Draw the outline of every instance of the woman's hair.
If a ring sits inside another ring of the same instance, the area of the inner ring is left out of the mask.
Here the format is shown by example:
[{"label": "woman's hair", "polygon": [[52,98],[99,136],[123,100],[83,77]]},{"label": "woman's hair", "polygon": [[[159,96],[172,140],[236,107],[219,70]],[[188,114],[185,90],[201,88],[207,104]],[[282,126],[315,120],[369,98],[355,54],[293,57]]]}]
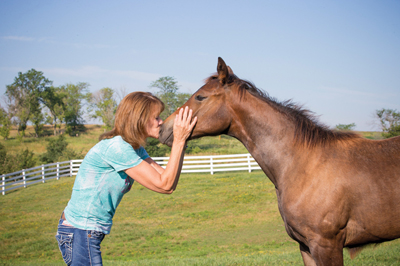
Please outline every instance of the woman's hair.
[{"label": "woman's hair", "polygon": [[114,128],[110,131],[106,132],[99,137],[99,140],[108,139],[119,135],[135,149],[137,149],[146,143],[147,133],[147,124],[152,113],[156,111],[160,113],[164,110],[164,103],[159,99],[150,93],[148,92],[132,92],[123,98],[123,99],[118,106],[115,116]]}]

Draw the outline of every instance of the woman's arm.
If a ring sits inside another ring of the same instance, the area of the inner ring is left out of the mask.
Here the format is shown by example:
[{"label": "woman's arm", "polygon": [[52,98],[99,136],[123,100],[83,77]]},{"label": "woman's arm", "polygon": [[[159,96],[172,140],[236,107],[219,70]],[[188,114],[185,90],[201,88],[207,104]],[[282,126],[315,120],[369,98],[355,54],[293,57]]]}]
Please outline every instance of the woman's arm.
[{"label": "woman's arm", "polygon": [[181,172],[184,154],[184,150],[186,145],[186,140],[189,136],[197,120],[196,116],[191,123],[192,111],[187,108],[181,109],[174,122],[174,127],[173,131],[174,137],[170,158],[165,169],[160,166],[151,159],[149,158],[145,160],[137,166],[125,170],[126,173],[136,181],[146,187],[156,192],[167,194],[172,193],[176,188],[179,178]]}]

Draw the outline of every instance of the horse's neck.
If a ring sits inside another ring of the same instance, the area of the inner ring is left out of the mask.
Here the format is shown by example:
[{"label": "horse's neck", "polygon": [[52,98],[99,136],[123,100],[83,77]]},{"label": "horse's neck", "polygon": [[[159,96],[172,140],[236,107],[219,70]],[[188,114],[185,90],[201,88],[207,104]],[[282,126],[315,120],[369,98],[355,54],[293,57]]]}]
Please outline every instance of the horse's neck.
[{"label": "horse's neck", "polygon": [[291,165],[296,155],[296,152],[293,147],[294,124],[290,121],[283,114],[279,112],[267,103],[258,99],[256,99],[250,103],[240,103],[236,106],[232,106],[236,116],[232,124],[228,134],[236,138],[241,141],[276,187],[277,187],[289,166]]}]

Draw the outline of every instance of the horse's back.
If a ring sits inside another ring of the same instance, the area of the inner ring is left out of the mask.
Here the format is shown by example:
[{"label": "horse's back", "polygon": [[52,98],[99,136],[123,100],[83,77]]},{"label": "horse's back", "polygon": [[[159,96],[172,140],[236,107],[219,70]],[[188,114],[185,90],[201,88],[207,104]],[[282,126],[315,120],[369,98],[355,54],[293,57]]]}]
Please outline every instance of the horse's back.
[{"label": "horse's back", "polygon": [[388,174],[400,177],[400,154],[400,136],[382,140],[372,140],[361,138],[355,141],[353,145],[347,145],[347,155],[350,165],[361,170],[365,170],[373,174]]},{"label": "horse's back", "polygon": [[365,242],[379,242],[400,237],[400,203],[400,136],[382,140],[369,140],[363,139],[353,147],[354,151],[349,158],[351,158],[347,166],[351,168],[347,177],[347,193],[346,197],[351,211],[347,228],[348,232],[347,244],[353,245],[361,243],[367,238],[372,238]]}]

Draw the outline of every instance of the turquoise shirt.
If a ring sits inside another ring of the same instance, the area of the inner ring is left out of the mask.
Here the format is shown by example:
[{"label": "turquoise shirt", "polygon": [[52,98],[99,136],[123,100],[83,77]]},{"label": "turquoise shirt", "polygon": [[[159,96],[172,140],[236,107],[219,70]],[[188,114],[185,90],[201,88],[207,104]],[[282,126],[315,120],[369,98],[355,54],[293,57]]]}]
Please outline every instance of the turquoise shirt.
[{"label": "turquoise shirt", "polygon": [[124,170],[136,166],[149,156],[143,146],[135,150],[131,145],[123,140],[119,135],[110,139],[103,140],[96,144],[86,155],[80,167],[76,177],[70,201],[64,211],[67,222],[77,228],[87,230],[94,230],[109,234],[112,226],[112,219],[115,213],[116,209],[124,194],[130,190],[134,180],[125,173]]}]

